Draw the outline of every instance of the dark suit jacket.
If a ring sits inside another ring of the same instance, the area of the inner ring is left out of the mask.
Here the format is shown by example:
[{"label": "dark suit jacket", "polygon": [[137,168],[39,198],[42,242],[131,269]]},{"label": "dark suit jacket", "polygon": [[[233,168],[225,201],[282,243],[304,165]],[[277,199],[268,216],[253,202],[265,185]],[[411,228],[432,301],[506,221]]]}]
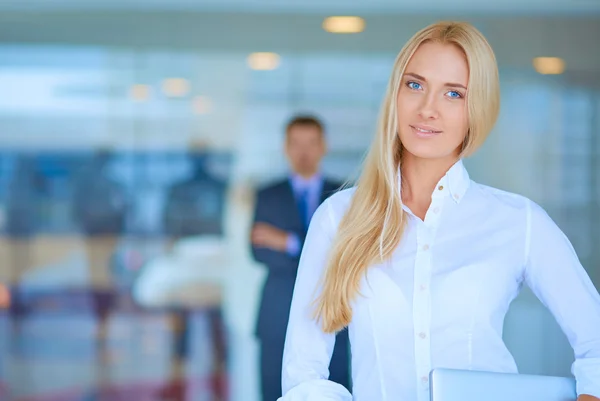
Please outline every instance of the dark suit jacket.
[{"label": "dark suit jacket", "polygon": [[192,178],[183,182],[175,184],[169,191],[164,212],[164,229],[166,234],[175,238],[205,234],[223,236],[223,219],[225,199],[227,188],[227,183],[212,175],[204,169],[198,169]]},{"label": "dark suit jacket", "polygon": [[[268,270],[268,275],[263,289],[256,330],[257,336],[261,339],[281,340],[285,338],[293,292],[300,255],[292,256],[285,252],[280,252],[264,248],[252,247],[254,259],[264,264]],[[306,234],[290,181],[286,179],[264,188],[257,193],[254,222],[262,222],[270,224],[282,230],[297,234],[302,248]],[[325,179],[323,185],[320,203],[340,188],[341,184]]]}]

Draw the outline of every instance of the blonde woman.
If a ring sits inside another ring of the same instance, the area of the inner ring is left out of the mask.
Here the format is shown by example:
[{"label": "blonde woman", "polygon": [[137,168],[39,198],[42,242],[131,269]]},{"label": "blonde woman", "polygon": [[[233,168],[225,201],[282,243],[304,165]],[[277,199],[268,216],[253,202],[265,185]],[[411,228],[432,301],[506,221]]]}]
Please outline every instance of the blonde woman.
[{"label": "blonde woman", "polygon": [[[301,257],[286,338],[282,373],[283,401],[335,400],[374,401],[429,401],[428,373],[438,367],[505,372],[517,372],[515,362],[502,341],[502,324],[509,305],[526,283],[556,317],[574,349],[576,360],[573,366],[580,401],[600,398],[600,298],[567,239],[542,208],[526,198],[472,182],[461,161],[480,147],[495,123],[499,108],[499,81],[495,55],[484,37],[468,23],[442,22],[424,28],[408,41],[396,59],[379,119],[376,135],[356,187],[338,192],[319,207],[312,220]],[[353,394],[329,380],[327,368],[337,332],[348,328],[352,354]]]}]

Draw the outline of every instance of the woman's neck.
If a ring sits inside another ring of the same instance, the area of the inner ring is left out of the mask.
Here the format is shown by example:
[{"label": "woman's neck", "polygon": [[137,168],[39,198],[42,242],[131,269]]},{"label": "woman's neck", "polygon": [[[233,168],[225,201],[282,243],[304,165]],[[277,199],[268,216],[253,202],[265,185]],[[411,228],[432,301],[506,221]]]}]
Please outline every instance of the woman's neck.
[{"label": "woman's neck", "polygon": [[414,214],[423,219],[431,203],[431,196],[438,182],[459,159],[458,155],[445,158],[431,159],[419,158],[407,152],[402,156],[401,173],[402,185],[401,194],[403,203],[408,206]]}]

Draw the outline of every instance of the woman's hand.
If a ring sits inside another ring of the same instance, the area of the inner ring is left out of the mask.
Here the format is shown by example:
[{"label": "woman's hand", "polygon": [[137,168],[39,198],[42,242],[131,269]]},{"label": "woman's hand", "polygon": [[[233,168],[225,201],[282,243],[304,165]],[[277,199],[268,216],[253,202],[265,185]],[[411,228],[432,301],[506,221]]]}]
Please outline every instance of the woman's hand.
[{"label": "woman's hand", "polygon": [[580,395],[577,400],[578,401],[600,401],[600,399],[596,397],[590,395],[586,395],[584,394],[585,395]]}]

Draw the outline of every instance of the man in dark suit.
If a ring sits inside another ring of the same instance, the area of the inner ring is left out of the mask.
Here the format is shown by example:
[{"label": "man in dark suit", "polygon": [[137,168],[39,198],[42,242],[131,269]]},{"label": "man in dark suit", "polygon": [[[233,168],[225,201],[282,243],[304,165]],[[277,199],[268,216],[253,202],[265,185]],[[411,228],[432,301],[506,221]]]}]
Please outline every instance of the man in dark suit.
[{"label": "man in dark suit", "polygon": [[[261,189],[257,195],[254,223],[251,235],[252,249],[254,258],[268,267],[268,275],[263,289],[256,331],[261,344],[261,382],[263,401],[276,401],[281,395],[281,377],[283,350],[292,297],[300,255],[311,216],[320,204],[340,187],[340,184],[324,178],[319,171],[320,163],[326,152],[326,148],[323,127],[320,121],[310,116],[298,116],[291,120],[286,127],[285,151],[291,168],[290,175],[283,180]],[[330,379],[343,385],[349,389],[349,359],[348,352],[349,344],[346,330],[337,335],[335,348],[330,365]]]}]

